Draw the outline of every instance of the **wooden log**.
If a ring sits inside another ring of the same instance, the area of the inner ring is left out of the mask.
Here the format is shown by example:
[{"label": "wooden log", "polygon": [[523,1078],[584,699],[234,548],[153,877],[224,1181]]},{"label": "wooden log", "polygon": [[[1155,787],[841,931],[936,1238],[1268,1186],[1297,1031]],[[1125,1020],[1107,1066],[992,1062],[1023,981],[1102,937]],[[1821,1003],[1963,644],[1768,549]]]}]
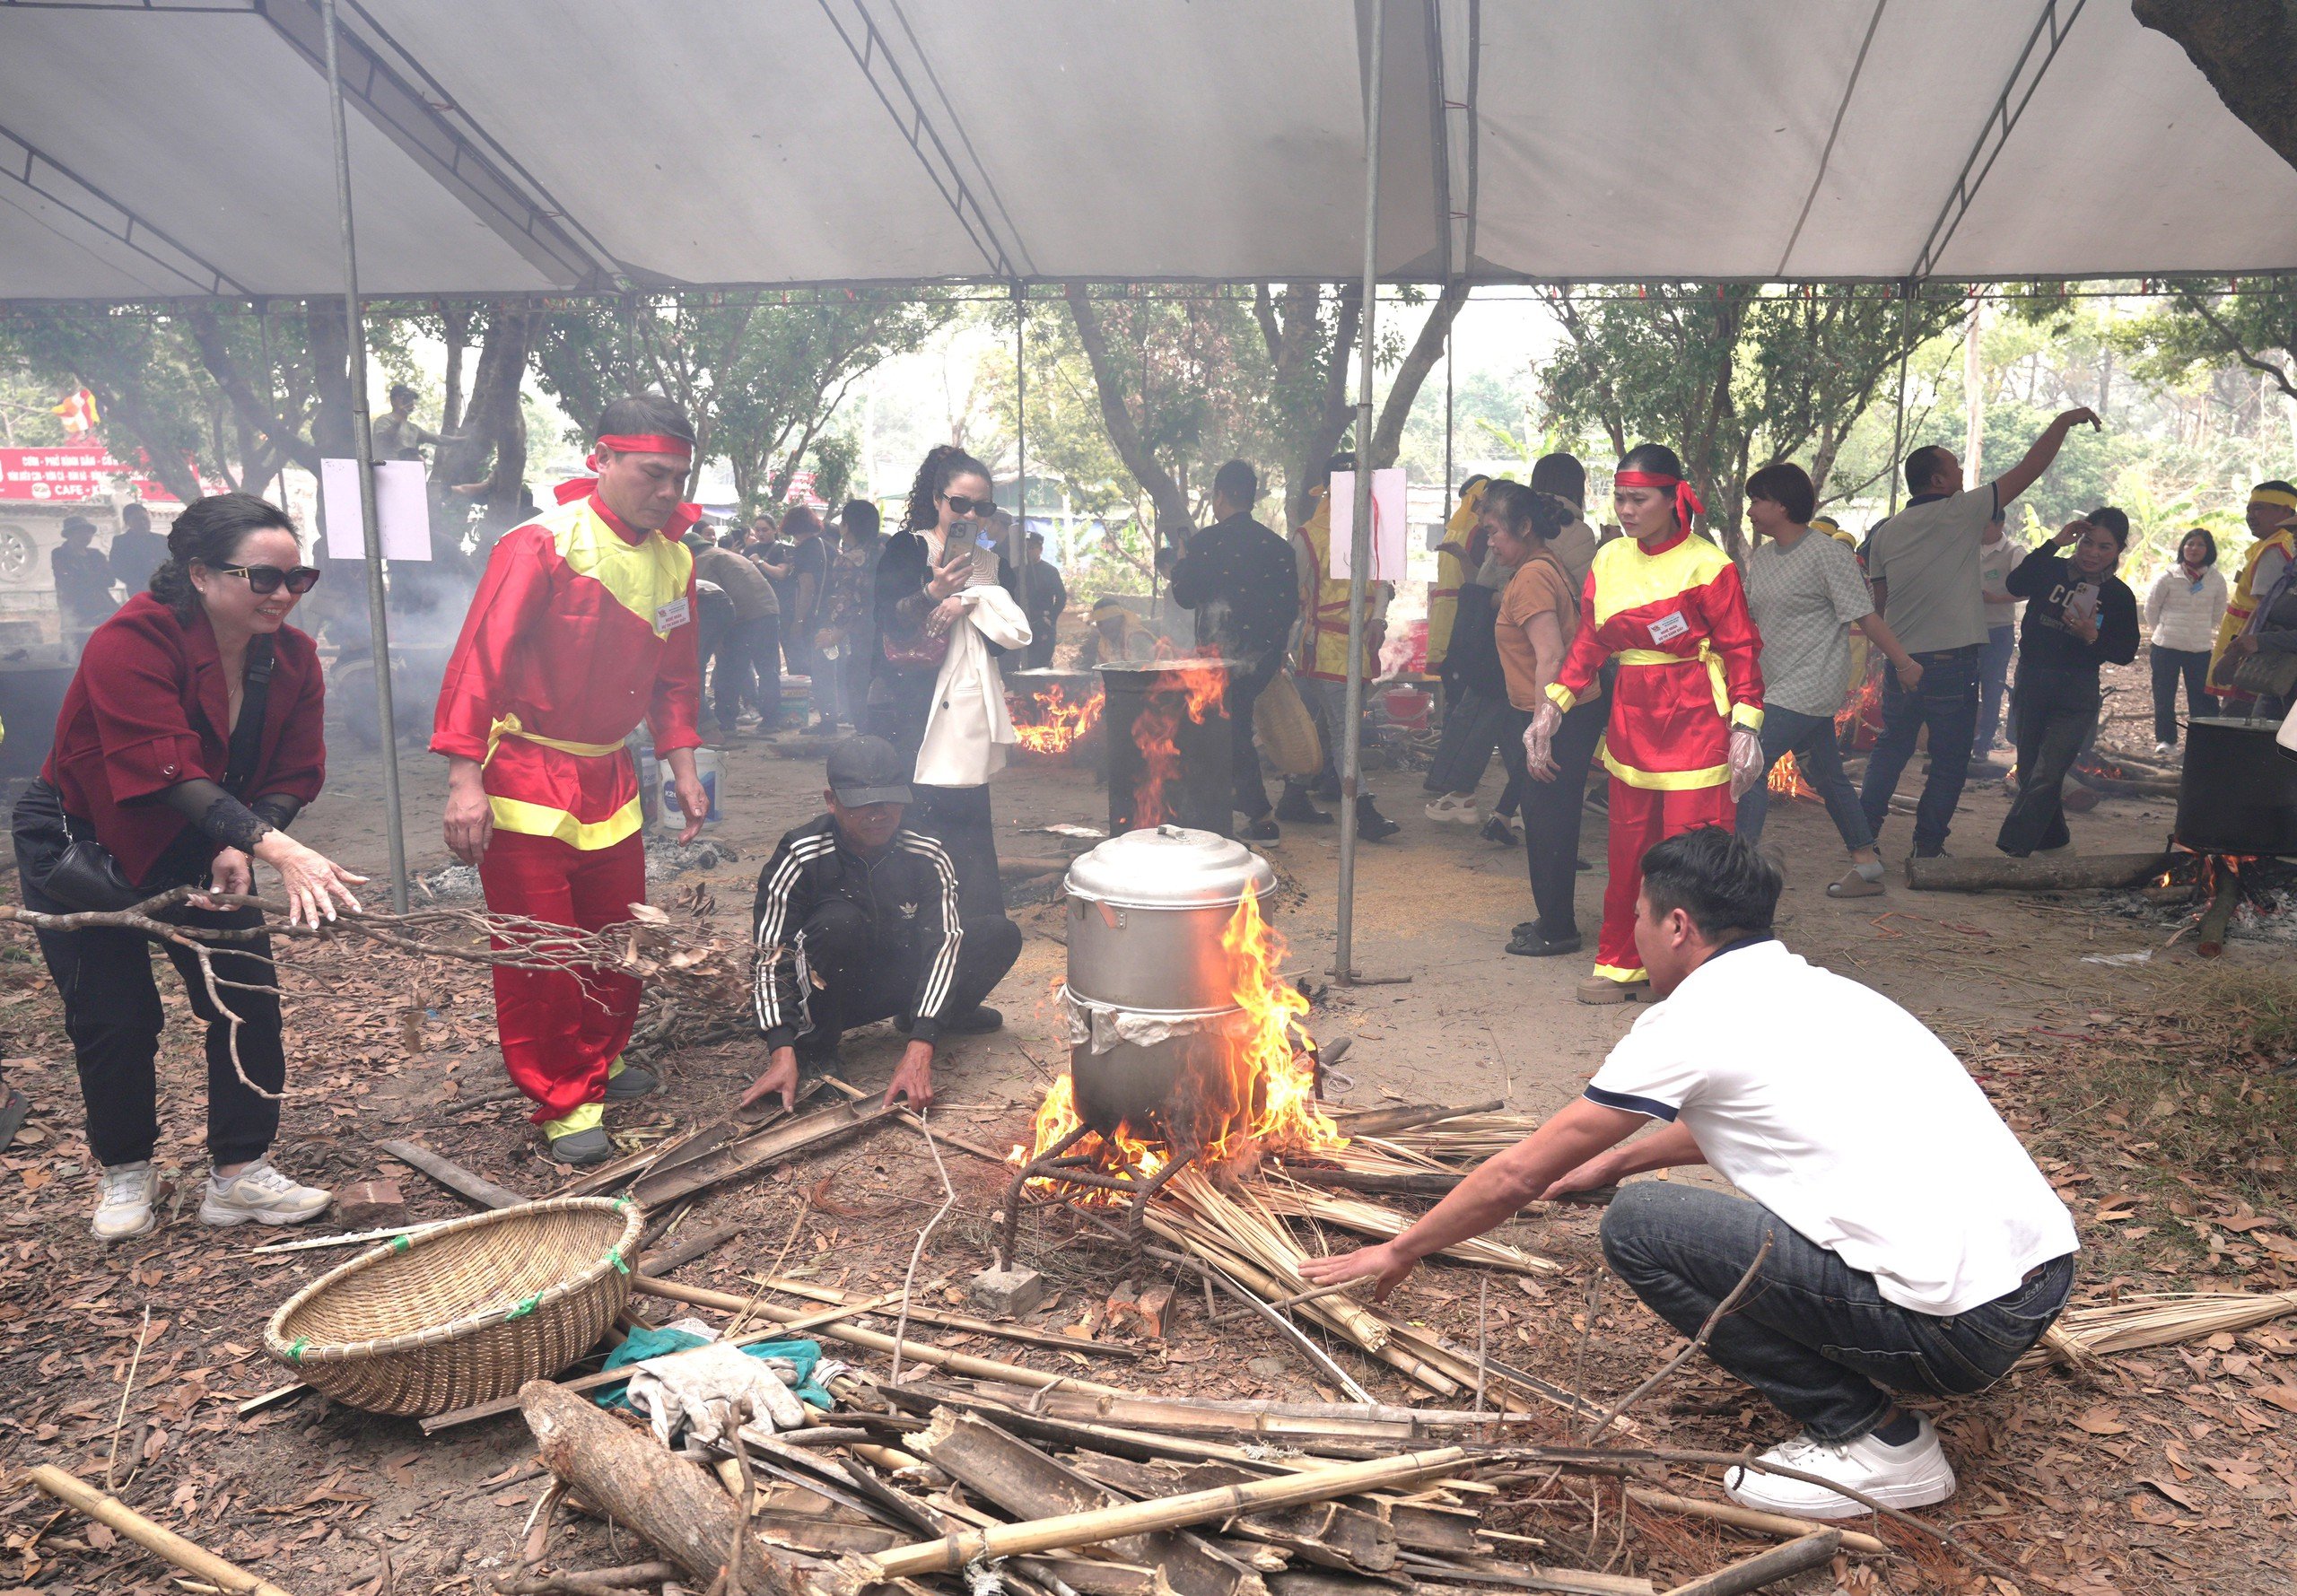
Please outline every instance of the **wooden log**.
[{"label": "wooden log", "polygon": [[422,1145],[400,1138],[377,1141],[379,1150],[421,1171],[444,1187],[487,1209],[496,1209],[520,1205],[531,1200],[526,1195],[493,1182]]},{"label": "wooden log", "polygon": [[705,1471],[668,1452],[645,1431],[624,1426],[584,1398],[548,1382],[536,1380],[521,1389],[521,1406],[545,1465],[558,1478],[696,1579],[715,1581],[738,1548],[740,1564],[733,1570],[743,1589],[800,1596],[802,1586],[793,1570],[743,1530],[743,1513]]},{"label": "wooden log", "polygon": [[1454,1107],[1431,1104],[1406,1105],[1343,1116],[1339,1122],[1343,1132],[1350,1136],[1380,1136],[1467,1115],[1505,1111],[1505,1099]]},{"label": "wooden log", "polygon": [[1488,1596],[1492,1588],[1557,1593],[1562,1596],[1655,1596],[1655,1586],[1642,1577],[1549,1566],[1537,1568],[1484,1563],[1472,1565],[1417,1557],[1407,1558],[1410,1573],[1421,1596]]},{"label": "wooden log", "polygon": [[292,1596],[285,1589],[223,1559],[186,1538],[147,1519],[116,1498],[61,1469],[40,1464],[29,1470],[29,1482],[44,1493],[110,1529],[179,1568],[234,1596]]},{"label": "wooden log", "polygon": [[1786,1543],[1672,1589],[1666,1596],[1739,1596],[1830,1561],[1841,1548],[1842,1535],[1838,1529],[1827,1528]]},{"label": "wooden log", "polygon": [[930,1573],[959,1571],[973,1560],[1065,1549],[1166,1529],[1180,1528],[1247,1513],[1420,1483],[1457,1471],[1472,1461],[1465,1448],[1451,1447],[1305,1471],[1259,1481],[957,1534],[859,1561],[869,1583]]},{"label": "wooden log", "polygon": [[[1384,1573],[1396,1565],[1398,1543],[1396,1534],[1373,1512],[1336,1500],[1238,1516],[1226,1527],[1226,1534],[1282,1548],[1322,1566],[1353,1572]],[[1166,1496],[1220,1485],[1246,1483],[1260,1476],[1236,1466],[1211,1463],[1179,1466],[1140,1463],[1105,1454],[1079,1454],[1076,1461],[1080,1471],[1135,1498]]]},{"label": "wooden log", "polygon": [[[1009,1382],[1035,1387],[1059,1385],[1068,1389],[1122,1395],[1113,1388],[1070,1375],[1048,1374],[991,1359],[978,1357],[915,1340],[900,1341],[904,1359],[934,1365],[974,1378]],[[736,1295],[634,1275],[633,1288],[642,1294],[735,1313],[748,1309],[782,1327],[805,1316],[797,1312]],[[820,1325],[820,1336],[889,1355],[897,1344],[895,1337],[844,1324]]]},{"label": "wooden log", "polygon": [[1905,870],[1908,886],[1918,891],[1981,892],[1986,891],[2119,890],[2144,885],[2170,868],[2170,855],[2157,852],[2014,858],[2009,856],[1908,858]]},{"label": "wooden log", "polygon": [[[976,1496],[1021,1520],[1039,1520],[1119,1508],[1125,1499],[1115,1491],[978,1417],[940,1408],[927,1430],[910,1438],[910,1448],[965,1486]],[[1161,1568],[1178,1596],[1262,1596],[1263,1586],[1251,1571],[1183,1530],[1165,1530],[1107,1540],[1107,1551],[1121,1561]]]},{"label": "wooden log", "polygon": [[657,1208],[735,1180],[749,1177],[794,1155],[884,1123],[895,1111],[881,1104],[865,1109],[844,1103],[776,1124],[726,1142],[698,1157],[657,1173],[651,1172],[634,1182],[627,1192],[632,1200],[649,1208]]},{"label": "wooden log", "polygon": [[906,1543],[907,1538],[902,1531],[877,1523],[859,1523],[816,1513],[760,1506],[751,1516],[754,1529],[772,1542],[814,1556],[833,1557],[850,1553],[875,1553]]},{"label": "wooden log", "polygon": [[[1655,1510],[1697,1517],[1783,1539],[1793,1539],[1823,1531],[1830,1527],[1819,1522],[1687,1497],[1630,1485],[1626,1489],[1630,1500]],[[1857,1531],[1840,1531],[1842,1549],[1871,1556],[1889,1555],[1890,1548],[1882,1540]]]},{"label": "wooden log", "polygon": [[2220,868],[2210,904],[2203,915],[2197,933],[2197,951],[2204,959],[2222,956],[2232,914],[2242,898],[2239,876],[2231,868]]},{"label": "wooden log", "polygon": [[642,1255],[636,1266],[641,1272],[656,1276],[664,1276],[707,1254],[742,1233],[742,1226],[728,1225],[700,1232],[657,1252]]},{"label": "wooden log", "polygon": [[[1086,1340],[1057,1332],[949,1313],[913,1304],[909,1314],[910,1321],[999,1338],[1021,1344],[1087,1356],[1135,1359],[1144,1355],[1140,1347]],[[841,1304],[854,1300],[850,1294],[808,1282],[777,1278],[763,1280],[755,1276],[747,1278],[773,1291],[831,1304]],[[937,1130],[936,1139],[948,1140]]]}]

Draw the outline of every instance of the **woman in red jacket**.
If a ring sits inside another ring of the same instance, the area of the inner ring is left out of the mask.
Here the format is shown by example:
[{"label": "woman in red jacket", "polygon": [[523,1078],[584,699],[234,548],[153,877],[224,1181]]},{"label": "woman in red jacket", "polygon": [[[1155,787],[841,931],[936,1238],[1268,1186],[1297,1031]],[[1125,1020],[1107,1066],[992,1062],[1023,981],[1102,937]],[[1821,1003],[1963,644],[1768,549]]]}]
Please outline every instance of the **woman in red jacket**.
[{"label": "woman in red jacket", "polygon": [[[285,834],[285,828],[323,785],[322,678],[312,640],[284,621],[320,573],[301,563],[301,547],[285,513],[258,497],[231,493],[195,501],[176,519],[152,583],[92,633],[65,697],[48,762],[15,807],[13,831],[26,907],[48,913],[121,909],[181,885],[240,894],[252,892],[254,859],[276,869],[294,923],[335,918],[336,903],[356,911],[350,886],[362,880]],[[163,1016],[144,937],[118,928],[38,932],[42,951],[62,997],[88,1115],[88,1142],[102,1173],[93,1234],[109,1243],[151,1232],[161,1186],[151,1162],[157,1138],[155,1057]],[[212,962],[240,1024],[235,1067],[230,1029],[188,951],[166,946],[207,1030],[208,1145],[213,1168],[198,1213],[210,1225],[302,1223],[326,1209],[330,1194],[288,1180],[268,1164],[284,1076],[281,1018],[272,977],[260,912],[183,905],[162,917],[182,924],[254,933]]]}]

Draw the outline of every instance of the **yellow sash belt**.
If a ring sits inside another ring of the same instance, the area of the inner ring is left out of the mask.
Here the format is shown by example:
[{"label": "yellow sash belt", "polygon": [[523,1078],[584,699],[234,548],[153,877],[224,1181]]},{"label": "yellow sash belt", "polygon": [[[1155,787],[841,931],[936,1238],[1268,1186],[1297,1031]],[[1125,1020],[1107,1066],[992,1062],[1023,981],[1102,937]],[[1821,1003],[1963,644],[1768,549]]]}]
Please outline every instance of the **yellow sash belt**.
[{"label": "yellow sash belt", "polygon": [[588,743],[549,737],[526,729],[514,713],[495,719],[490,728],[485,758],[481,767],[490,764],[502,739],[507,737],[515,737],[572,754],[583,757],[603,757],[620,752],[625,746],[620,741],[604,744]]},{"label": "yellow sash belt", "polygon": [[1626,650],[1619,651],[1615,657],[1622,666],[1642,666],[1646,667],[1704,664],[1708,676],[1717,714],[1727,720],[1732,714],[1724,662],[1705,637],[1699,640],[1698,655],[1686,657],[1655,650]]}]

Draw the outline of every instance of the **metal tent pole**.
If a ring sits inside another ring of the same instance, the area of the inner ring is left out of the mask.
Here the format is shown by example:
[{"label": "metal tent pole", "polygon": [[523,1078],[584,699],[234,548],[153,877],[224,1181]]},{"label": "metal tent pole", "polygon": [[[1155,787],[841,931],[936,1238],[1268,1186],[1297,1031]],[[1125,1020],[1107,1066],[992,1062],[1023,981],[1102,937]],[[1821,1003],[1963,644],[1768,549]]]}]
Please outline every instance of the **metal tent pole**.
[{"label": "metal tent pole", "polygon": [[1009,535],[1008,560],[1015,574],[1016,597],[1026,617],[1028,614],[1028,592],[1031,580],[1026,563],[1026,291],[1017,280],[1013,285],[1016,327],[1015,347],[1017,387],[1017,509],[1012,530]]},{"label": "metal tent pole", "polygon": [[1349,597],[1349,635],[1341,777],[1341,793],[1334,976],[1343,985],[1354,983],[1353,921],[1364,682],[1363,644],[1372,539],[1375,317],[1377,283],[1377,231],[1385,0],[1372,0],[1370,14],[1369,81],[1366,111],[1366,178],[1364,260],[1358,356],[1358,393],[1355,434],[1355,484]]},{"label": "metal tent pole", "polygon": [[384,567],[376,500],[366,366],[367,362],[357,271],[345,112],[339,72],[336,0],[323,0],[325,54],[331,111],[338,211],[345,286],[345,310],[354,449],[357,468],[376,696],[382,748],[391,903],[394,912],[404,914],[408,907],[406,848],[390,674]]},{"label": "metal tent pole", "polygon": [[1910,323],[1911,300],[1914,290],[1913,281],[1909,280],[1901,285],[1900,341],[1901,344],[1894,412],[1893,449],[1889,475],[1891,483],[1889,513],[1894,516],[1899,507],[1900,486],[1903,477],[1905,408],[1908,362],[1910,353],[1908,339]]}]

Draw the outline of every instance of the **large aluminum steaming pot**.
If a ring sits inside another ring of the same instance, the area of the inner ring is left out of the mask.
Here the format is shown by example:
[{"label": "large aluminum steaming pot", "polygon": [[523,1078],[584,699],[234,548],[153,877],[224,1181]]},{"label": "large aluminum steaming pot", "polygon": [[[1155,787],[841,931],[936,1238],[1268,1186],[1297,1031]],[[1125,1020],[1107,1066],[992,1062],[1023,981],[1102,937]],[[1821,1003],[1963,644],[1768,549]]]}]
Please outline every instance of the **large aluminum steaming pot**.
[{"label": "large aluminum steaming pot", "polygon": [[1273,868],[1242,844],[1205,831],[1166,825],[1127,833],[1098,845],[1073,863],[1066,877],[1069,988],[1079,999],[1131,1010],[1167,1013],[1218,1011],[1234,1007],[1231,978],[1220,941],[1245,895],[1265,896],[1275,885]]},{"label": "large aluminum steaming pot", "polygon": [[1129,1121],[1138,1131],[1176,1098],[1189,1098],[1199,1108],[1218,1108],[1233,1094],[1227,1067],[1227,1027],[1236,1017],[1232,976],[1221,940],[1245,896],[1264,897],[1276,885],[1272,868],[1241,844],[1209,832],[1168,825],[1129,833],[1105,842],[1076,861],[1068,875],[1068,993],[1078,1014],[1087,1016],[1093,1040],[1070,1050],[1075,1104],[1083,1120],[1105,1132]]}]

